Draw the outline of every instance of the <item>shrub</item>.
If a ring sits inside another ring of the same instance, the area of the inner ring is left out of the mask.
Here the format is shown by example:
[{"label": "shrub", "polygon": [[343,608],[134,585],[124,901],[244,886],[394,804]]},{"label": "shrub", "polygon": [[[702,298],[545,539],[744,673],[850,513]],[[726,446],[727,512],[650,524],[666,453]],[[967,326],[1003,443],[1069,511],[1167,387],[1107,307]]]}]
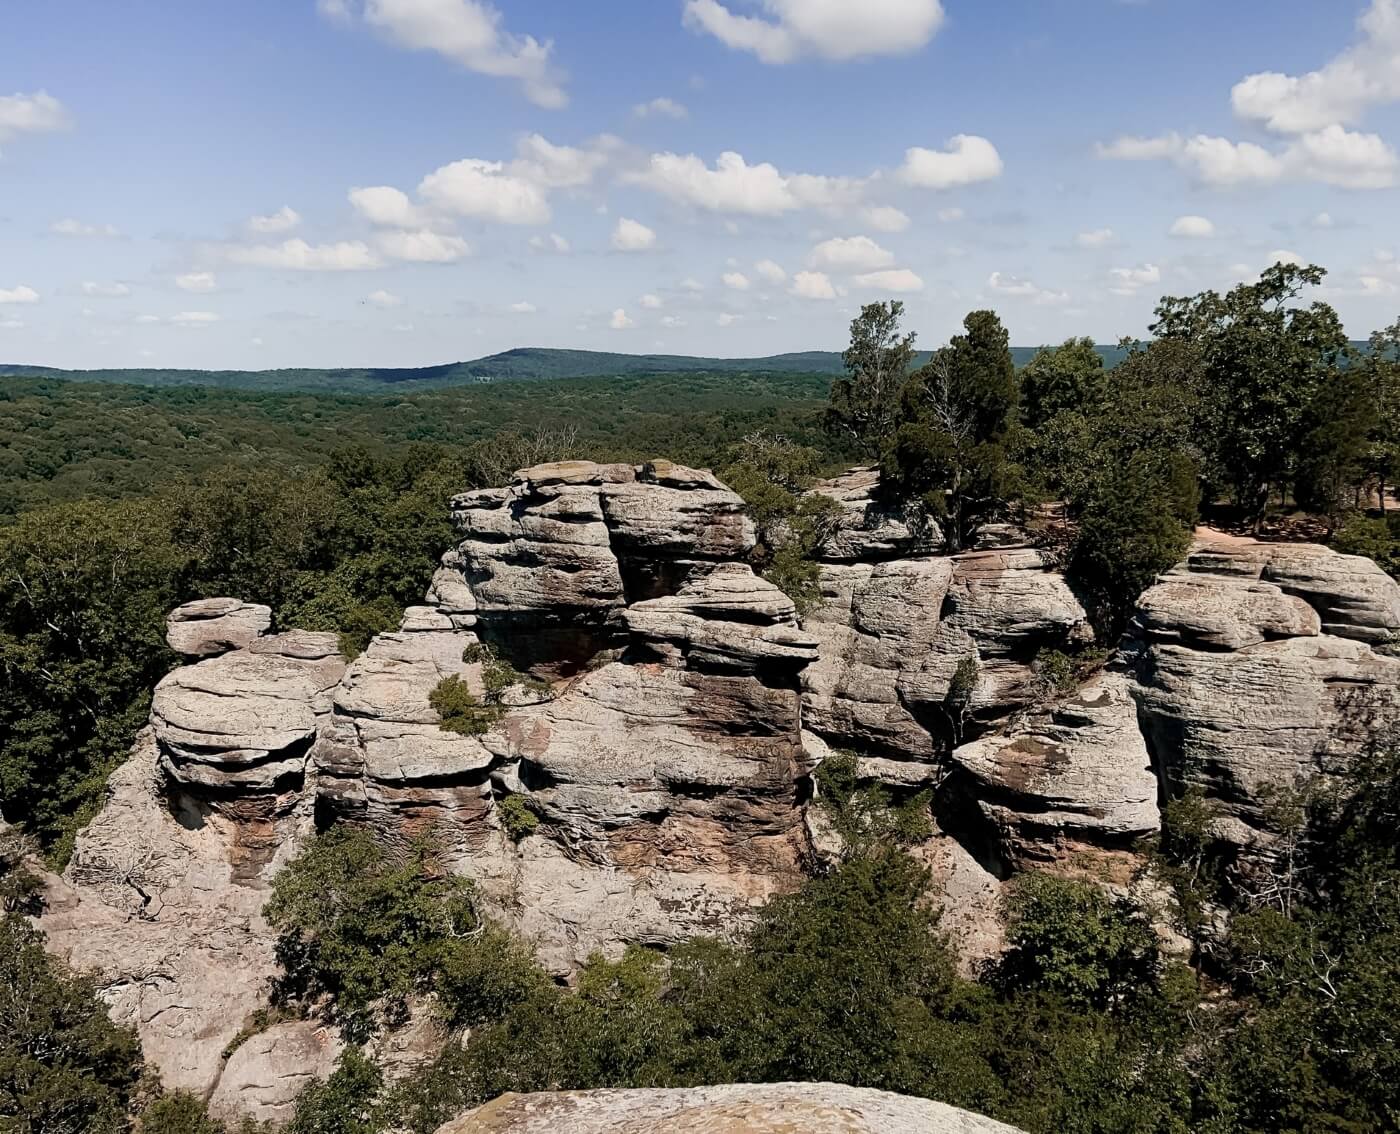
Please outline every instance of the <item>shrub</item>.
[{"label": "shrub", "polygon": [[539,818],[530,808],[525,798],[518,795],[509,795],[497,801],[498,816],[507,835],[512,841],[517,842],[534,833],[539,825]]},{"label": "shrub", "polygon": [[483,703],[460,677],[454,674],[443,679],[429,694],[429,703],[438,713],[442,730],[470,736],[484,735],[503,715],[504,711],[500,706]]},{"label": "shrub", "polygon": [[922,791],[898,802],[883,785],[860,783],[858,758],[852,753],[838,750],[821,762],[814,774],[819,789],[818,802],[828,815],[851,855],[867,854],[876,849],[891,846],[905,846],[926,840],[933,834],[931,812],[932,792]]}]

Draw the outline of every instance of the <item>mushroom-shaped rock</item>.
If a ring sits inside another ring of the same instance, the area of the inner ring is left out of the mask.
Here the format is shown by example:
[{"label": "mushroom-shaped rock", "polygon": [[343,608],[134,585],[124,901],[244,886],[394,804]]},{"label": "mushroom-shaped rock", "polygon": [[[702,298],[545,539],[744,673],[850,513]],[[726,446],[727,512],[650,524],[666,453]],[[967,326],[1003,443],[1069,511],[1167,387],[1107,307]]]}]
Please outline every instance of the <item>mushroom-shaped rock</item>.
[{"label": "mushroom-shaped rock", "polygon": [[1019,1134],[1018,1129],[942,1103],[874,1090],[827,1083],[785,1083],[756,1085],[738,1084],[671,1089],[607,1090],[534,1094],[507,1094],[443,1126],[437,1134],[662,1134],[856,1134]]},{"label": "mushroom-shaped rock", "polygon": [[272,613],[268,606],[247,603],[237,598],[218,597],[196,600],[175,608],[168,614],[166,622],[166,641],[176,653],[194,657],[209,657],[247,646],[267,632],[271,625]]}]

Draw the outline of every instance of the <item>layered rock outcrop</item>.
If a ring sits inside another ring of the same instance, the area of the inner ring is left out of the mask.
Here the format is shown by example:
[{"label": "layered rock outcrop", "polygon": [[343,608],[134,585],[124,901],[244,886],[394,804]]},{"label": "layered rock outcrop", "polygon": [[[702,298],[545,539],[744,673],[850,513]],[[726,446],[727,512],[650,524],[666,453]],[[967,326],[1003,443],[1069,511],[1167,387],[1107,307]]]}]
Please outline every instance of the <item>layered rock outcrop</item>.
[{"label": "layered rock outcrop", "polygon": [[1400,586],[1365,558],[1341,555],[1318,545],[1276,545],[1239,541],[1199,549],[1140,598],[1133,658],[1141,730],[1157,772],[1170,792],[1199,786],[1220,812],[1219,835],[1245,846],[1266,832],[1266,796],[1270,789],[1292,787],[1297,779],[1337,770],[1359,749],[1376,718],[1390,717],[1400,706],[1400,659],[1372,648],[1391,639],[1400,625]]},{"label": "layered rock outcrop", "polygon": [[818,1134],[1018,1134],[1017,1128],[937,1102],[868,1089],[825,1083],[743,1084],[677,1089],[604,1090],[503,1096],[443,1126],[438,1134],[624,1134]]}]

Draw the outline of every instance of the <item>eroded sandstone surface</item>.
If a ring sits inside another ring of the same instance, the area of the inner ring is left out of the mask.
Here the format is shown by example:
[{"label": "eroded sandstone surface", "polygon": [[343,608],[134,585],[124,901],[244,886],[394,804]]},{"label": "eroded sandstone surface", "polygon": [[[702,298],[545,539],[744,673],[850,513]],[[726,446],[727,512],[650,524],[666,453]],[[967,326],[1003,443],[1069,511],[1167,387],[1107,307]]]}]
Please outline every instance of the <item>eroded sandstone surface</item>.
[{"label": "eroded sandstone surface", "polygon": [[[1296,776],[1336,770],[1358,747],[1365,718],[1400,702],[1400,661],[1385,650],[1400,628],[1400,588],[1369,561],[1310,545],[1204,545],[1142,596],[1131,633],[1102,668],[1070,690],[1046,682],[1042,658],[1092,643],[1087,616],[1050,555],[997,530],[976,550],[949,557],[878,508],[869,469],[817,486],[843,509],[821,564],[821,603],[800,619],[792,601],[748,566],[755,536],[740,499],[707,472],[661,462],[639,466],[566,462],[522,470],[508,487],[465,493],[451,502],[461,538],[400,624],[347,663],[333,635],[272,629],[268,609],[234,598],[205,599],[171,612],[169,641],[190,660],[158,684],[147,728],[50,896],[41,924],[55,953],[99,973],[114,1016],[133,1023],[168,1085],[200,1092],[222,1113],[285,1121],[297,1089],[332,1066],[339,1040],[307,1023],[280,1024],[225,1053],[266,997],[275,969],[272,935],[260,915],[273,876],[319,826],[355,822],[395,846],[431,835],[449,867],[473,878],[489,911],[528,939],[561,977],[596,952],[740,931],[756,906],[830,863],[840,849],[814,800],[813,769],[835,749],[855,753],[859,774],[900,798],[933,790],[935,836],[913,851],[929,867],[948,931],[969,964],[999,949],[1002,885],[1015,870],[1096,856],[1131,865],[1135,840],[1158,829],[1161,795],[1196,784],[1219,810],[1221,834],[1245,846],[1267,835],[1263,794]],[[532,677],[500,691],[500,709],[480,736],[444,731],[429,696],[449,676],[484,696],[493,651]],[[503,815],[512,796],[534,828],[509,830]]]}]

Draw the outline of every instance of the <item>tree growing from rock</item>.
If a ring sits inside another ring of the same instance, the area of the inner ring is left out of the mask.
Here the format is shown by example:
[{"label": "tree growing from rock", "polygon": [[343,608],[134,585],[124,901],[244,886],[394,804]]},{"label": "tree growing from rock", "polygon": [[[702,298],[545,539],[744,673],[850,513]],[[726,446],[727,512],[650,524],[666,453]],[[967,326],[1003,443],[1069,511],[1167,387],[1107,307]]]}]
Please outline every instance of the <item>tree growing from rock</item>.
[{"label": "tree growing from rock", "polygon": [[900,334],[904,305],[900,300],[865,305],[852,323],[850,344],[842,357],[848,374],[833,383],[826,424],[832,431],[851,440],[870,460],[878,460],[890,440],[900,415],[901,396],[914,356],[914,333]]}]

